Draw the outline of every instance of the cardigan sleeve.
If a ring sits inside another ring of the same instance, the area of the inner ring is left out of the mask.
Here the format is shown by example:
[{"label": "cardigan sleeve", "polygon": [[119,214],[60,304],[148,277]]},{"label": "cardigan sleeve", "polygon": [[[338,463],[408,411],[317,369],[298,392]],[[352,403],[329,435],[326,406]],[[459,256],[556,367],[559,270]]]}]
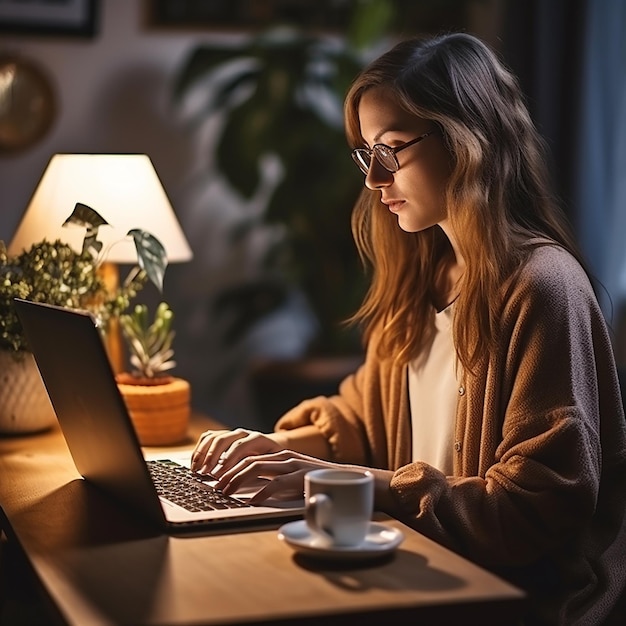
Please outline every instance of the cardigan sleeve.
[{"label": "cardigan sleeve", "polygon": [[282,416],[275,426],[276,430],[295,428],[308,425],[315,425],[328,442],[331,450],[331,460],[342,463],[350,463],[386,469],[396,469],[410,460],[410,423],[408,417],[408,397],[406,391],[406,377],[405,368],[392,360],[381,361],[377,354],[378,336],[375,332],[368,345],[364,362],[355,374],[348,376],[340,385],[338,394],[331,397],[319,397],[304,401]]},{"label": "cardigan sleeve", "polygon": [[370,460],[369,445],[365,428],[360,417],[363,413],[361,385],[364,374],[362,365],[355,373],[348,376],[340,385],[338,394],[330,397],[320,396],[303,401],[282,416],[275,425],[275,430],[289,430],[304,426],[315,425],[328,442],[331,452],[331,460],[342,463],[367,464]]},{"label": "cardigan sleeve", "polygon": [[447,477],[424,463],[411,463],[397,470],[390,485],[401,509],[404,521],[423,533],[479,562],[496,566],[524,565],[542,558],[588,527],[596,511],[611,501],[616,526],[606,531],[618,533],[625,507],[626,439],[624,420],[610,341],[602,315],[583,270],[565,251],[542,247],[519,277],[505,306],[500,325],[500,348],[487,365],[466,381],[465,409],[459,417],[462,423],[460,445],[462,475]]}]

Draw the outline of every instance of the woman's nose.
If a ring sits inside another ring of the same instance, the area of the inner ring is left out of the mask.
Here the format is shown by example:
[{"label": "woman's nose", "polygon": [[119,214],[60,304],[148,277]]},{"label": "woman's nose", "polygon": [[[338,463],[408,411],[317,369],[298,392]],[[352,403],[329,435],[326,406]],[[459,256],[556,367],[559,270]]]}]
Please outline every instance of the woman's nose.
[{"label": "woman's nose", "polygon": [[373,157],[370,163],[370,166],[367,174],[365,177],[365,186],[371,190],[379,189],[390,185],[394,181],[393,174],[383,167],[377,159]]}]

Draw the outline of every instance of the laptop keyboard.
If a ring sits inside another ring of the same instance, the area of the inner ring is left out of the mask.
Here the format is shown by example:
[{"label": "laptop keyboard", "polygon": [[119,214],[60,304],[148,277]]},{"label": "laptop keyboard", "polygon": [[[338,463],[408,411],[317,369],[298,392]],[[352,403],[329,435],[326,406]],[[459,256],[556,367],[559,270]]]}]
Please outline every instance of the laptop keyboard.
[{"label": "laptop keyboard", "polygon": [[189,511],[194,512],[249,507],[250,505],[233,497],[227,496],[220,491],[202,481],[208,477],[196,474],[186,467],[170,460],[154,460],[147,463],[154,484],[159,495]]}]

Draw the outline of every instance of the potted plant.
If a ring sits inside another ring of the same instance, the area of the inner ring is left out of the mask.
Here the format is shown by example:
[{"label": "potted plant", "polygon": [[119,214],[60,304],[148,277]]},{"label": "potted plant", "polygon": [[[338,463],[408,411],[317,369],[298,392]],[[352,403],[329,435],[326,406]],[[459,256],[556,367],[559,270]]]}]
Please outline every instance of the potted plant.
[{"label": "potted plant", "polygon": [[169,445],[182,441],[186,436],[190,413],[190,386],[188,381],[167,374],[176,365],[172,345],[175,333],[172,328],[173,314],[167,302],[161,302],[156,309],[153,321],[149,318],[148,307],[144,304],[137,304],[131,313],[125,313],[120,316],[121,328],[131,354],[130,361],[134,370],[117,374],[116,378],[141,444],[146,445]]},{"label": "potted plant", "polygon": [[79,307],[86,300],[100,300],[104,293],[104,285],[96,270],[93,257],[89,252],[77,253],[68,245],[57,240],[53,242],[42,241],[14,258],[8,255],[4,243],[0,241],[0,369],[2,382],[0,386],[0,433],[22,433],[35,432],[50,427],[55,421],[55,416],[28,345],[14,307],[14,298],[24,298],[62,306]]},{"label": "potted plant", "polygon": [[[153,322],[149,321],[147,304],[137,304],[131,314],[125,313],[139,286],[148,279],[162,292],[164,274],[167,264],[165,250],[159,241],[148,232],[134,228],[127,234],[133,237],[139,262],[129,273],[120,290],[98,307],[104,329],[114,321],[119,322],[130,356],[131,372],[116,372],[117,383],[128,410],[141,445],[167,445],[180,442],[186,435],[190,413],[190,386],[188,381],[165,374],[176,365],[172,345],[175,333],[172,328],[173,313],[168,304],[163,301],[157,306]],[[101,245],[97,238],[98,228],[103,224],[99,215],[84,205],[79,205],[72,216],[74,222],[87,226],[83,249],[90,249],[101,255]]]},{"label": "potted plant", "polygon": [[13,301],[16,297],[63,306],[90,310],[97,318],[104,335],[149,279],[160,291],[167,262],[164,248],[152,234],[139,229],[133,229],[127,234],[133,238],[137,252],[138,264],[130,270],[124,282],[111,294],[99,269],[107,256],[97,238],[98,228],[107,223],[100,215],[88,206],[78,203],[65,222],[87,228],[81,252],[58,240],[53,242],[41,241],[16,256],[9,256],[4,243],[0,242],[0,369],[2,373],[2,384],[0,388],[0,433],[21,433],[34,432],[49,427],[54,423],[55,417],[15,310]]},{"label": "potted plant", "polygon": [[262,161],[270,155],[280,171],[263,212],[253,211],[238,221],[231,234],[235,245],[264,227],[279,234],[270,241],[257,275],[249,281],[228,286],[215,298],[215,314],[231,322],[224,335],[229,342],[245,333],[262,317],[282,305],[290,291],[297,290],[304,294],[318,322],[318,333],[310,347],[311,353],[346,354],[358,347],[358,339],[341,325],[341,321],[351,314],[362,297],[365,281],[352,240],[349,215],[363,182],[347,154],[341,111],[341,100],[350,80],[362,65],[357,49],[347,43],[318,34],[311,35],[294,28],[274,28],[249,38],[238,46],[203,43],[192,50],[178,74],[173,97],[182,107],[188,97],[204,97],[203,106],[197,105],[189,120],[195,129],[205,120],[223,118],[216,140],[214,165],[224,179],[244,200],[254,197],[264,183]]}]

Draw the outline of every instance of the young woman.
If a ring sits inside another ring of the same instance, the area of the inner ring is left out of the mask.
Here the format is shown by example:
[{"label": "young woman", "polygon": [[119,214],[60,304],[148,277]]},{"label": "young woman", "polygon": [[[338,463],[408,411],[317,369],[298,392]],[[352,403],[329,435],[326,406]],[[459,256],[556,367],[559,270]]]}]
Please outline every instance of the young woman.
[{"label": "young woman", "polygon": [[365,176],[365,189],[353,213],[353,231],[359,252],[372,269],[372,283],[355,320],[362,324],[368,351],[362,368],[342,382],[338,395],[307,400],[282,417],[271,435],[239,430],[203,433],[193,454],[192,468],[218,475],[220,487],[227,493],[266,477],[256,500],[302,493],[304,474],[315,467],[365,465],[375,474],[375,506],[437,541],[525,587],[530,596],[529,624],[604,624],[626,585],[626,427],[610,338],[583,263],[549,189],[542,142],[531,121],[516,81],[487,46],[468,34],[451,34],[427,40],[405,40],[374,62],[354,81],[345,104],[346,128],[355,161]]}]

